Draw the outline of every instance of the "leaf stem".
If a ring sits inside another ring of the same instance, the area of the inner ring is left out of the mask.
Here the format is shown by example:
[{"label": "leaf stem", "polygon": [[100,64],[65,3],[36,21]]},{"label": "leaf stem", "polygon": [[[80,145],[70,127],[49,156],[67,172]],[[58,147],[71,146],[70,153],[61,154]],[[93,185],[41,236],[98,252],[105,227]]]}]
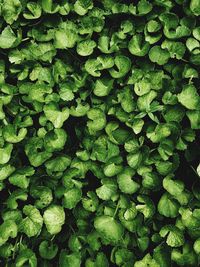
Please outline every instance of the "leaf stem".
[{"label": "leaf stem", "polygon": [[199,175],[196,170],[195,170],[193,166],[190,165],[191,168],[195,174],[199,177]]},{"label": "leaf stem", "polygon": [[119,200],[116,206],[115,213],[114,211],[113,219],[115,219],[117,213],[119,208],[119,203],[120,205]]}]

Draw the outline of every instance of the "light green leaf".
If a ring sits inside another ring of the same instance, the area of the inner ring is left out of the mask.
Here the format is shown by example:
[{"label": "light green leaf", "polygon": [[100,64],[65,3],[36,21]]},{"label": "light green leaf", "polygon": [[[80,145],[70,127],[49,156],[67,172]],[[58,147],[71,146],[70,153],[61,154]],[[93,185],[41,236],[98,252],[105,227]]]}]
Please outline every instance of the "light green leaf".
[{"label": "light green leaf", "polygon": [[44,106],[44,111],[46,118],[52,122],[55,128],[60,128],[62,127],[64,122],[68,119],[69,115],[69,109],[67,107],[63,108],[60,112],[58,105],[56,103],[52,102]]},{"label": "light green leaf", "polygon": [[15,34],[10,26],[8,26],[1,32],[0,37],[0,48],[5,49],[11,48],[17,39],[17,38]]},{"label": "light green leaf", "polygon": [[129,168],[125,168],[119,175],[118,173],[117,180],[119,187],[119,189],[124,193],[128,194],[132,194],[139,190],[140,186],[137,182],[133,180],[133,179],[135,172],[133,169]]},{"label": "light green leaf", "polygon": [[185,87],[184,85],[182,92],[177,95],[178,99],[179,102],[188,109],[191,110],[200,109],[200,97],[194,85],[186,85]]},{"label": "light green leaf", "polygon": [[0,164],[6,164],[10,159],[13,148],[13,145],[8,143],[3,146],[5,147],[0,148]]},{"label": "light green leaf", "polygon": [[51,235],[55,235],[59,233],[61,230],[62,226],[65,222],[65,214],[64,210],[61,206],[55,205],[51,205],[53,206],[48,207],[45,211],[43,216],[45,225],[46,225],[47,230]]},{"label": "light green leaf", "polygon": [[92,54],[96,45],[95,41],[91,40],[84,40],[82,41],[77,44],[77,48],[76,49],[78,54],[82,56],[88,56]]},{"label": "light green leaf", "polygon": [[7,242],[10,237],[13,238],[15,238],[17,236],[18,228],[15,222],[11,220],[5,220],[0,226],[0,246],[1,246]]},{"label": "light green leaf", "polygon": [[39,211],[34,206],[30,205],[27,205],[23,207],[23,212],[27,217],[23,219],[20,223],[19,228],[20,231],[24,233],[29,237],[37,236],[40,232],[42,228],[43,223],[43,219]]},{"label": "light green leaf", "polygon": [[175,226],[173,225],[167,225],[163,227],[162,227],[159,233],[161,237],[166,237],[166,243],[171,247],[179,247],[183,245],[184,243],[184,236],[181,230]]},{"label": "light green leaf", "polygon": [[33,175],[35,172],[34,168],[32,167],[24,167],[22,168],[17,170],[9,177],[9,181],[10,183],[23,189],[26,189],[29,185],[30,180],[29,179],[28,177]]},{"label": "light green leaf", "polygon": [[114,180],[109,179],[105,179],[103,180],[102,181],[103,185],[100,187],[96,189],[96,192],[99,198],[103,200],[107,200],[112,199],[112,197],[116,195],[117,190],[117,186],[114,181]]},{"label": "light green leaf", "polygon": [[68,209],[73,209],[78,203],[79,202],[81,201],[82,196],[82,192],[80,188],[74,187],[74,188],[67,190],[66,191],[63,196],[63,202],[62,202],[64,207]]}]

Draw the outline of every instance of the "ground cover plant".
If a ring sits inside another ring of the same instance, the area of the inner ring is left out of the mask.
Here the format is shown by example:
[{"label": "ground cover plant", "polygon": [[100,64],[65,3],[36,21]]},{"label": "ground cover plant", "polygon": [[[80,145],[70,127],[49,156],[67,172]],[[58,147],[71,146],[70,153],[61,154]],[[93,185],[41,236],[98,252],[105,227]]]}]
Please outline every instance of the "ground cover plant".
[{"label": "ground cover plant", "polygon": [[36,1],[20,0],[0,0],[0,266],[4,267],[57,267],[107,267],[111,266],[132,267],[141,267],[200,266],[200,177],[199,157],[200,101],[199,87],[200,53],[200,0],[125,0],[121,1],[111,0],[40,0]]}]

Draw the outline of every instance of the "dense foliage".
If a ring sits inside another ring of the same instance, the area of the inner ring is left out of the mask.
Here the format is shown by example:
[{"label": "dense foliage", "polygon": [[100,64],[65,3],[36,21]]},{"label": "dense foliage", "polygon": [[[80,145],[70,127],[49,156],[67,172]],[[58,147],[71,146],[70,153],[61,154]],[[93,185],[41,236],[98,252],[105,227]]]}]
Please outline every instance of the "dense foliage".
[{"label": "dense foliage", "polygon": [[107,267],[111,266],[134,267],[143,267],[198,266],[200,261],[200,167],[197,168],[199,162],[200,96],[199,92],[200,48],[200,0],[122,0],[71,0],[67,1],[41,0],[36,1],[20,0],[0,0],[0,204],[0,267],[38,267]]}]

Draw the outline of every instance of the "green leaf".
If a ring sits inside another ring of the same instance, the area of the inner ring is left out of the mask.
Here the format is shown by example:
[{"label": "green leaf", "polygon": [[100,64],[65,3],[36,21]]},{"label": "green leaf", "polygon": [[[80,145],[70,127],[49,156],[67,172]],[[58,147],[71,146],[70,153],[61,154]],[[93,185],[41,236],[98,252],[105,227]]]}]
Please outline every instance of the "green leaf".
[{"label": "green leaf", "polygon": [[144,173],[145,174],[141,174],[143,178],[142,184],[144,188],[151,190],[159,191],[158,190],[160,189],[161,183],[160,178],[156,172],[149,172],[145,170]]},{"label": "green leaf", "polygon": [[173,249],[171,255],[172,260],[178,264],[180,266],[194,266],[198,264],[198,260],[197,256],[192,248],[189,243],[185,243],[187,244],[184,244],[182,249],[181,250],[177,249]]},{"label": "green leaf", "polygon": [[149,1],[145,0],[140,0],[137,5],[138,11],[139,14],[142,15],[148,14],[152,9],[153,7],[151,3]]},{"label": "green leaf", "polygon": [[173,180],[167,177],[163,180],[163,187],[173,196],[177,196],[183,192],[184,188],[184,183],[182,181],[178,180]]},{"label": "green leaf", "polygon": [[199,223],[200,214],[200,210],[198,209],[194,209],[194,211],[190,210],[189,208],[181,207],[179,210],[180,215],[181,213],[181,218],[183,225],[189,229],[196,229],[200,227],[200,221]]},{"label": "green leaf", "polygon": [[119,149],[117,145],[112,143],[110,140],[108,140],[107,136],[103,135],[99,136],[101,137],[98,137],[93,144],[91,157],[89,157],[93,160],[97,160],[101,162],[105,162],[105,163],[109,161],[112,157],[115,157],[119,155]]},{"label": "green leaf", "polygon": [[172,263],[171,262],[171,252],[169,248],[164,244],[160,244],[162,245],[159,245],[155,248],[153,253],[153,257],[159,265],[161,267],[170,267]]},{"label": "green leaf", "polygon": [[200,45],[199,41],[195,40],[197,39],[192,38],[188,38],[186,42],[186,46],[191,53],[194,54],[198,54],[200,50]]},{"label": "green leaf", "polygon": [[185,53],[186,49],[184,44],[180,42],[170,41],[171,40],[166,40],[162,43],[161,48],[163,49],[167,49],[170,54],[170,56],[171,58],[182,59]]},{"label": "green leaf", "polygon": [[37,267],[37,258],[35,254],[31,249],[25,248],[23,250],[22,249],[16,259],[15,266],[18,267],[22,267],[26,265],[27,264],[29,265],[27,266],[33,267]]},{"label": "green leaf", "polygon": [[[46,170],[49,175],[55,175],[57,176],[62,175],[62,174],[67,168],[70,164],[71,162],[71,158],[68,156],[58,156],[53,159],[49,160],[46,162],[45,163]],[[63,149],[63,146],[62,147]]]},{"label": "green leaf", "polygon": [[195,16],[199,16],[200,14],[200,1],[198,0],[191,0],[190,3],[190,9]]},{"label": "green leaf", "polygon": [[[124,56],[116,56],[114,60],[115,68],[111,68],[109,71],[110,75],[114,78],[121,78],[125,76],[129,71],[131,67],[131,61],[128,57]],[[116,71],[116,67],[118,69],[118,71]]]},{"label": "green leaf", "polygon": [[11,124],[9,124],[7,125],[3,128],[3,135],[5,140],[10,143],[17,143],[22,141],[25,137],[27,133],[27,129],[25,128],[20,128],[17,134],[17,130],[15,126]]},{"label": "green leaf", "polygon": [[113,79],[103,78],[101,79],[97,79],[94,85],[94,91],[93,91],[96,96],[102,97],[108,95],[112,88],[114,80]]},{"label": "green leaf", "polygon": [[123,236],[124,230],[120,223],[118,222],[113,218],[109,216],[103,215],[102,216],[96,217],[94,221],[94,226],[97,231],[101,236],[101,237],[106,239],[107,240],[112,244],[112,243],[117,244],[121,240]]},{"label": "green leaf", "polygon": [[165,110],[163,115],[166,121],[167,122],[174,121],[181,122],[185,114],[185,111],[183,107],[178,105],[176,106],[165,106]]},{"label": "green leaf", "polygon": [[113,249],[112,256],[113,257],[112,262],[117,264],[117,266],[125,266],[125,265],[129,266],[131,262],[134,262],[135,258],[135,257],[132,251],[129,250],[125,248],[115,248],[117,249]]},{"label": "green leaf", "polygon": [[191,129],[196,129],[194,130],[200,129],[200,111],[198,110],[190,110],[186,112],[186,114],[190,121],[191,127]]},{"label": "green leaf", "polygon": [[114,121],[110,121],[106,126],[105,130],[111,141],[116,144],[122,144],[129,138],[130,134],[127,130],[120,127],[119,123]]},{"label": "green leaf", "polygon": [[74,5],[74,11],[81,16],[85,15],[88,11],[89,10],[93,8],[93,2],[90,0],[82,1],[84,0],[77,0]]},{"label": "green leaf", "polygon": [[198,238],[194,243],[193,247],[195,252],[197,252],[195,253],[199,255],[200,253],[200,238]]},{"label": "green leaf", "polygon": [[51,260],[51,259],[55,258],[56,255],[58,251],[58,247],[57,245],[52,243],[45,240],[46,241],[42,241],[39,246],[39,252],[41,257],[45,259]]},{"label": "green leaf", "polygon": [[53,199],[52,190],[50,188],[43,186],[32,186],[30,190],[30,195],[36,200],[34,204],[37,207],[35,208],[41,209],[46,207],[51,203]]},{"label": "green leaf", "polygon": [[176,218],[178,215],[179,205],[177,201],[172,198],[171,198],[169,194],[165,193],[165,195],[164,193],[159,201],[158,206],[158,210],[160,214],[166,217],[172,218]]},{"label": "green leaf", "polygon": [[90,192],[87,192],[87,197],[83,197],[82,200],[82,204],[83,206],[87,211],[94,212],[97,210],[99,203],[99,201],[96,194],[92,191],[88,191]]},{"label": "green leaf", "polygon": [[81,236],[74,234],[72,234],[69,239],[68,244],[69,247],[71,251],[75,252],[79,252],[82,248],[83,247],[81,241]]},{"label": "green leaf", "polygon": [[142,57],[146,55],[148,52],[150,48],[150,46],[148,42],[144,42],[143,39],[142,35],[140,34],[136,34],[138,35],[133,36],[128,45],[128,50],[129,48],[130,53],[136,56]]},{"label": "green leaf", "polygon": [[147,79],[143,79],[135,83],[134,90],[137,95],[140,96],[147,94],[151,89],[151,85],[149,81]]},{"label": "green leaf", "polygon": [[153,201],[147,196],[143,195],[139,195],[137,198],[137,200],[141,203],[137,205],[136,208],[139,212],[143,213],[144,217],[146,218],[150,218],[154,215],[155,211],[155,207]]},{"label": "green leaf", "polygon": [[136,169],[142,164],[143,156],[141,151],[136,152],[138,153],[132,153],[128,154],[127,159],[128,164],[131,168]]},{"label": "green leaf", "polygon": [[167,63],[170,57],[170,56],[169,52],[165,49],[163,49],[159,46],[155,45],[157,46],[154,46],[150,49],[149,53],[149,57],[151,61],[158,64],[159,65],[163,65]]},{"label": "green leaf", "polygon": [[43,9],[46,13],[50,13],[51,14],[55,13],[59,11],[59,5],[58,5],[54,3],[53,4],[53,0],[41,0],[41,4]]},{"label": "green leaf", "polygon": [[196,40],[200,41],[200,27],[196,27],[192,30],[194,31],[192,32],[195,39],[198,39]]},{"label": "green leaf", "polygon": [[120,91],[118,95],[117,94],[118,100],[120,103],[124,111],[128,113],[131,113],[134,109],[136,105],[134,101],[131,88],[127,86],[128,87],[123,88],[123,91]]},{"label": "green leaf", "polygon": [[200,164],[198,165],[196,170],[198,175],[200,176]]},{"label": "green leaf", "polygon": [[153,259],[149,253],[145,255],[142,260],[138,261],[135,262],[134,267],[145,267],[149,265],[150,266],[156,267],[160,267],[160,265]]},{"label": "green leaf", "polygon": [[56,54],[56,50],[52,43],[48,42],[34,43],[34,42],[28,45],[26,50],[23,50],[24,54],[24,57],[28,60],[42,61],[51,63],[53,59],[53,58]]},{"label": "green leaf", "polygon": [[137,138],[131,138],[131,140],[129,140],[126,142],[125,142],[124,146],[125,150],[129,153],[134,153],[139,151],[140,147],[140,141],[141,139],[138,140]]},{"label": "green leaf", "polygon": [[10,165],[11,164],[6,164],[8,165],[5,165],[1,167],[0,168],[0,181],[2,181],[9,177],[15,170],[15,167]]},{"label": "green leaf", "polygon": [[62,267],[68,266],[79,267],[81,266],[81,256],[79,252],[72,253],[70,254],[68,253],[64,250],[62,250],[60,254],[59,261],[59,266]]},{"label": "green leaf", "polygon": [[27,2],[27,11],[24,12],[23,15],[25,19],[36,19],[40,17],[42,13],[42,9],[40,5],[37,3],[33,2],[29,2],[28,4]]},{"label": "green leaf", "polygon": [[54,129],[53,131],[49,131],[44,137],[44,148],[49,152],[59,151],[63,149],[67,140],[67,136],[68,137],[64,129],[63,129],[57,128],[59,129]]},{"label": "green leaf", "polygon": [[[106,164],[104,168],[103,167],[103,171],[105,175],[105,176],[110,177],[114,176],[118,174],[122,171],[123,168],[122,165],[115,163],[111,161],[111,163]],[[120,157],[118,158],[116,158],[116,160],[119,159],[120,163],[121,162],[121,158]]]},{"label": "green leaf", "polygon": [[19,189],[17,190],[16,190],[13,192],[12,193],[8,198],[7,201],[7,207],[10,209],[17,209],[18,207],[18,202],[17,202],[18,200],[25,201],[27,200],[28,196],[28,195],[25,190]]},{"label": "green leaf", "polygon": [[34,138],[30,138],[25,146],[25,152],[32,166],[37,167],[41,165],[48,159],[52,156],[52,153],[48,152],[44,150],[44,142],[41,138],[37,137],[32,137]]},{"label": "green leaf", "polygon": [[20,1],[18,0],[3,0],[2,7],[2,15],[5,21],[9,24],[11,24],[18,19],[18,17],[22,10],[22,5]]},{"label": "green leaf", "polygon": [[153,90],[150,91],[150,92],[146,94],[139,97],[137,101],[137,105],[140,111],[144,111],[148,112],[150,110],[150,106],[152,102],[157,96],[157,92]]},{"label": "green leaf", "polygon": [[87,125],[88,129],[91,135],[92,134],[96,134],[96,132],[101,130],[105,127],[106,123],[106,119],[105,115],[101,109],[97,108],[91,108],[87,113],[88,120]]},{"label": "green leaf", "polygon": [[[19,87],[19,91],[22,95],[23,94],[27,95],[27,97],[23,97],[24,101],[28,102],[29,103],[35,101],[42,103],[44,103],[45,102],[48,95],[52,93],[52,88],[49,86],[43,83],[39,83],[23,82]],[[40,72],[41,74],[41,69]]]},{"label": "green leaf", "polygon": [[109,263],[107,258],[106,257],[104,253],[100,252],[99,252],[96,257],[96,259],[89,258],[86,260],[85,267],[99,267],[103,266],[105,267],[109,267]]},{"label": "green leaf", "polygon": [[157,143],[160,142],[169,136],[170,136],[171,132],[171,131],[170,127],[166,124],[160,124],[158,125],[154,128],[150,129],[152,128],[147,129],[147,136],[153,143]]},{"label": "green leaf", "polygon": [[[61,29],[63,28],[59,29],[55,32],[55,42],[54,44],[56,48],[61,49],[71,48],[74,47],[78,39],[78,36],[76,31],[69,28]],[[67,25],[66,26],[67,28]]]},{"label": "green leaf", "polygon": [[12,245],[13,244],[7,243],[5,244],[0,247],[0,256],[3,258],[10,258],[12,255],[14,248],[14,246]]}]

